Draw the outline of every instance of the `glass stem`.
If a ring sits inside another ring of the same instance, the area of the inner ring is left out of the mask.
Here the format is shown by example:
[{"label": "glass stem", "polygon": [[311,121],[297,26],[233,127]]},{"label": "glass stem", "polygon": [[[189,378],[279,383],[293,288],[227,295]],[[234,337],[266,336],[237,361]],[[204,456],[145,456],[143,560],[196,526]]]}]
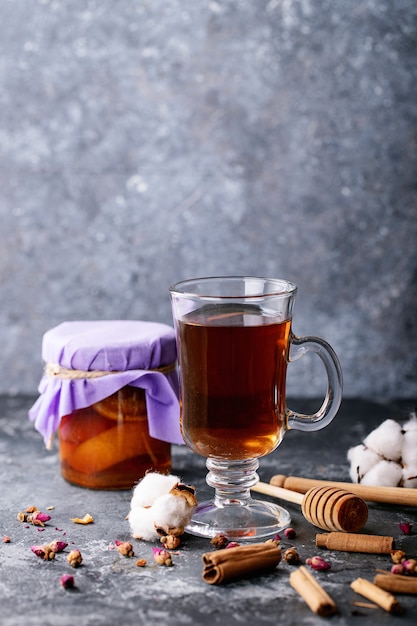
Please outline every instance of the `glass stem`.
[{"label": "glass stem", "polygon": [[215,489],[215,497],[214,499],[216,506],[221,506],[240,505],[248,503],[251,499],[250,489],[260,480],[257,471],[259,464],[259,459],[229,460],[209,457],[205,463],[209,471],[206,478],[207,485]]}]

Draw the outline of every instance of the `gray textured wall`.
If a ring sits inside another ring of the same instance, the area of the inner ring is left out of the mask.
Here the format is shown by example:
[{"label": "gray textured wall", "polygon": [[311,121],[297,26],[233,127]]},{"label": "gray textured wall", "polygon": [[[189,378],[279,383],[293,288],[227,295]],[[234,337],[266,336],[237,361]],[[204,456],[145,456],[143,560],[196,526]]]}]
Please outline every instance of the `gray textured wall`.
[{"label": "gray textured wall", "polygon": [[[343,365],[346,395],[417,395],[417,252],[416,152],[417,4],[414,0],[113,0],[0,0],[0,392],[35,392],[42,372],[40,353],[43,332],[64,320],[110,318],[151,319],[171,323],[168,288],[172,281],[199,275],[252,274],[285,277],[299,284],[293,329],[298,334],[318,334],[334,345]],[[289,393],[310,397],[322,393],[322,366],[309,358],[291,365]]]}]

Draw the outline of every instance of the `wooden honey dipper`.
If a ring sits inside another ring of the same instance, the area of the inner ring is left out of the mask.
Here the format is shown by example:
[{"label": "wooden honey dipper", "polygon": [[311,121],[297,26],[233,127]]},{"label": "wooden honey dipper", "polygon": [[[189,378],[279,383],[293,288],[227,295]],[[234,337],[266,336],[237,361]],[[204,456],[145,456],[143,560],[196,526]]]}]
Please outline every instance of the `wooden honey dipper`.
[{"label": "wooden honey dipper", "polygon": [[251,490],[301,505],[302,514],[309,522],[326,531],[338,531],[354,533],[362,529],[368,518],[368,508],[365,502],[358,496],[343,489],[328,486],[314,487],[308,490],[305,495],[300,493],[259,481]]},{"label": "wooden honey dipper", "polygon": [[347,490],[362,498],[366,501],[395,505],[410,506],[417,506],[417,488],[394,487],[378,486],[370,486],[361,484],[344,482],[330,481],[306,478],[297,476],[287,476],[279,474],[271,477],[270,484],[279,487],[298,492],[303,494],[313,487],[323,486],[330,486]]}]

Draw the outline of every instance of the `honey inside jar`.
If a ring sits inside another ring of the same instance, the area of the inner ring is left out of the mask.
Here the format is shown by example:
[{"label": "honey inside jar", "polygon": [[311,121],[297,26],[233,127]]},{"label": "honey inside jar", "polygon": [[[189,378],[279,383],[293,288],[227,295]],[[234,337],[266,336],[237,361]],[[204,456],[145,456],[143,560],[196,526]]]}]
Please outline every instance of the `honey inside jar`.
[{"label": "honey inside jar", "polygon": [[115,393],[89,407],[75,410],[70,414],[62,417],[58,430],[60,459],[62,476],[69,482],[88,488],[121,490],[131,488],[149,470],[164,472],[171,472],[171,444],[151,437],[149,433],[145,390],[131,386],[125,386]]}]

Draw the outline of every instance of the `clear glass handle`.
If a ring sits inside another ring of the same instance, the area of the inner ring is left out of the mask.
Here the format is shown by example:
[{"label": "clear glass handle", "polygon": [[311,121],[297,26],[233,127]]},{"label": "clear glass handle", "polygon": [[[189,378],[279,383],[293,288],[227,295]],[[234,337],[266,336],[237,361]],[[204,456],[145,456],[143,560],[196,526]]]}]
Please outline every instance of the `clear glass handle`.
[{"label": "clear glass handle", "polygon": [[339,361],[333,349],[327,342],[320,338],[316,337],[299,337],[292,335],[291,340],[289,362],[294,361],[300,358],[308,352],[314,352],[319,356],[325,367],[328,379],[327,391],[325,397],[321,406],[316,413],[309,415],[298,413],[287,409],[286,420],[286,425],[287,429],[293,429],[305,431],[314,431],[322,429],[330,423],[336,415],[341,403],[343,386],[342,371]]}]

